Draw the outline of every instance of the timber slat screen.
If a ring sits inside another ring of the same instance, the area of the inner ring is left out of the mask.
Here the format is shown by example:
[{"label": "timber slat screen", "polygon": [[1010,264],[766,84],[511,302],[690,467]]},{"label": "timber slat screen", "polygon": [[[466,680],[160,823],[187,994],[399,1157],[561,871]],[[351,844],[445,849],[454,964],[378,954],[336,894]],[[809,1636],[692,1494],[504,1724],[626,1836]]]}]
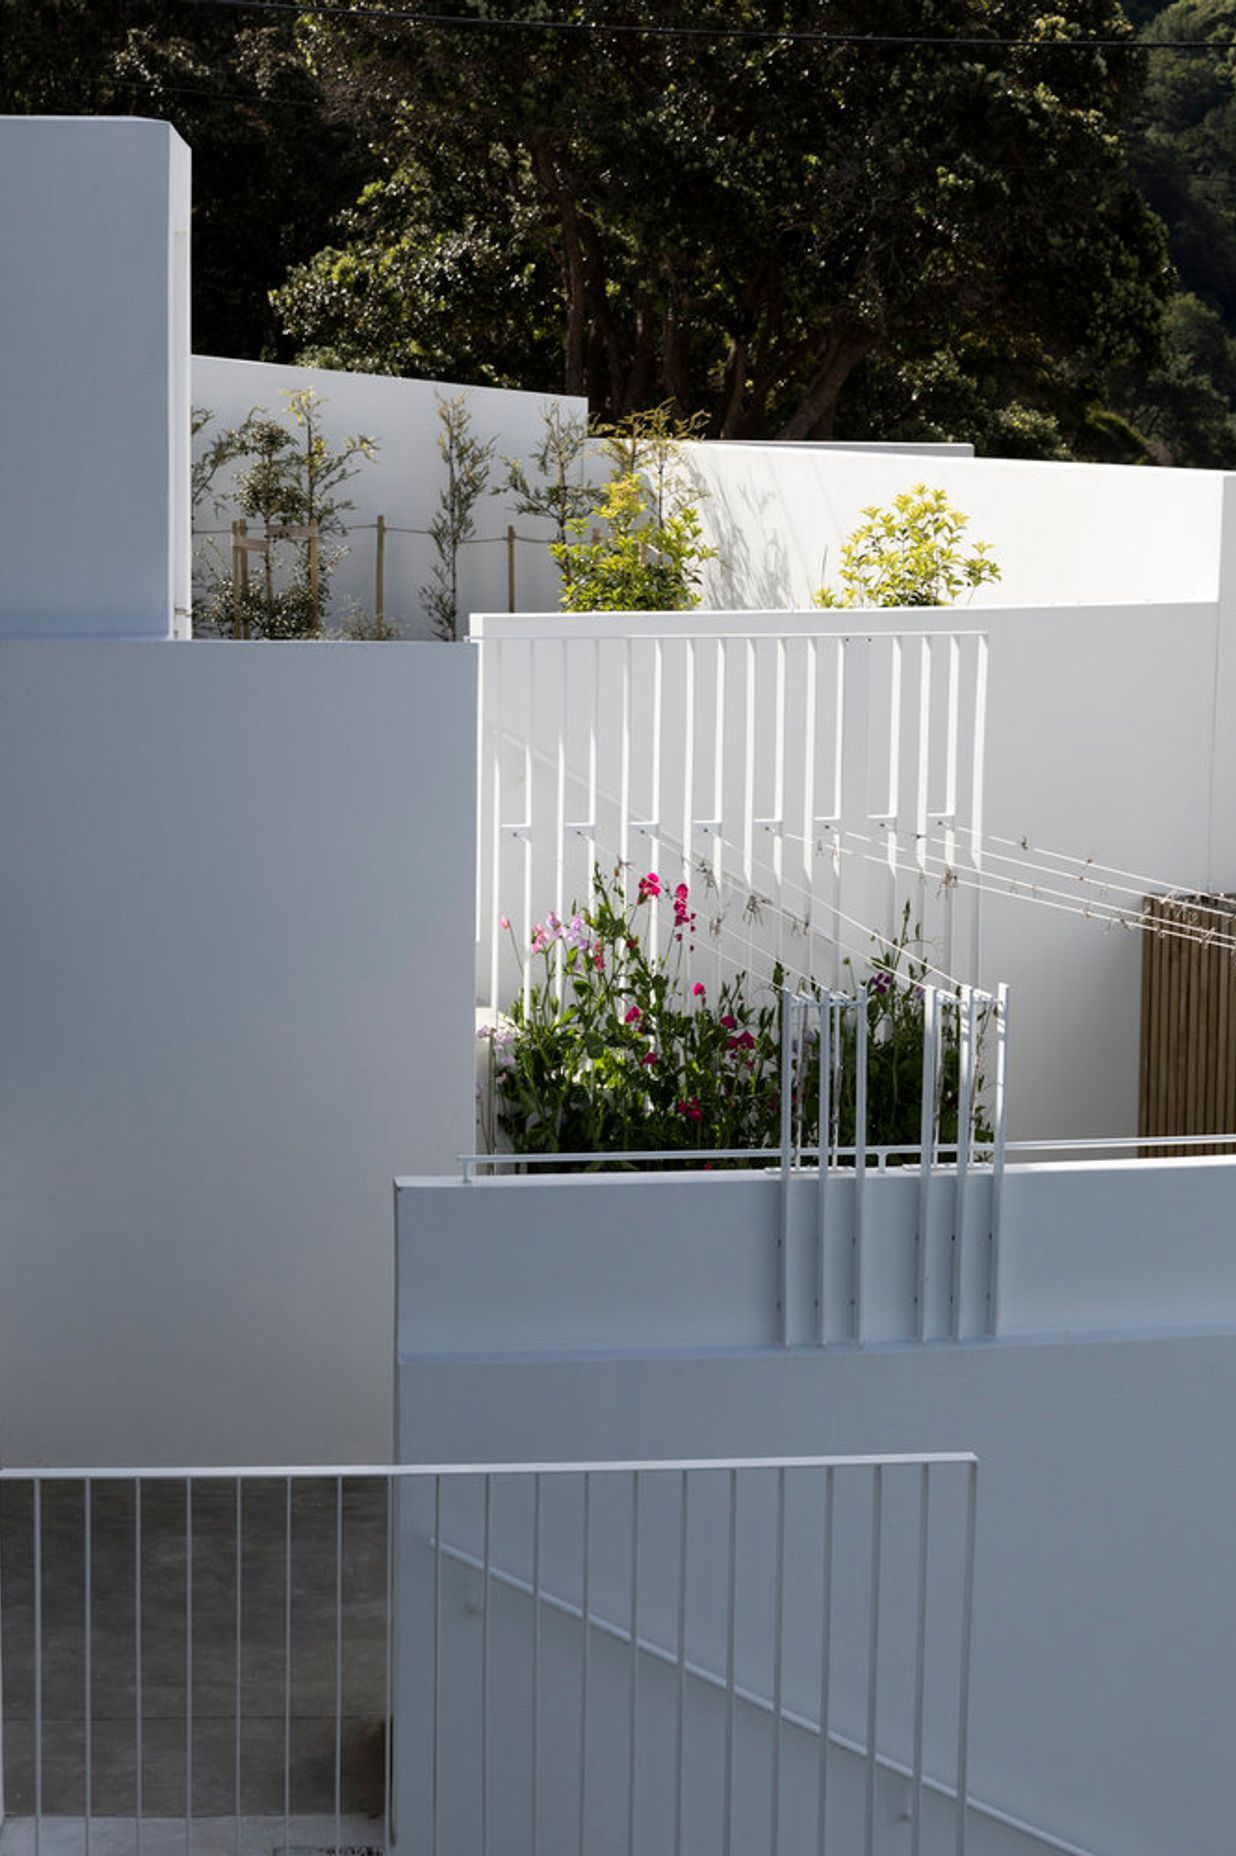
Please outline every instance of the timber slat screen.
[{"label": "timber slat screen", "polygon": [[[1194,1136],[1236,1131],[1236,967],[1231,940],[1236,929],[1236,896],[1154,896],[1145,898],[1144,915],[1139,1135],[1146,1136]],[[1231,1144],[1189,1148],[1189,1155],[1232,1154]],[[1146,1147],[1146,1157],[1168,1157],[1180,1149]]]}]

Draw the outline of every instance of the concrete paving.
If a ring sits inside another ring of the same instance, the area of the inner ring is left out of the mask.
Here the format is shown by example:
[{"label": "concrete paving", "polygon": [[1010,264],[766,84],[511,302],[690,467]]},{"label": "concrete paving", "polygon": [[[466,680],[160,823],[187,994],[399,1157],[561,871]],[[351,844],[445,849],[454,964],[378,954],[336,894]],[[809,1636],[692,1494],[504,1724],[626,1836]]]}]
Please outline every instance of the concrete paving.
[{"label": "concrete paving", "polygon": [[[142,1816],[179,1821],[182,1851],[185,1812],[206,1819],[232,1819],[276,1817],[282,1827],[285,1735],[288,1749],[288,1807],[294,1816],[329,1814],[333,1838],[338,1681],[341,1808],[352,1819],[382,1819],[386,1704],[386,1483],[374,1477],[344,1484],[340,1665],[336,1668],[336,1486],[333,1480],[303,1480],[292,1485],[290,1667],[285,1655],[286,1603],[285,1484],[274,1481],[245,1483],[241,1507],[240,1647],[237,1655],[237,1527],[235,1482],[197,1481],[192,1490],[191,1556],[187,1554],[186,1483],[142,1482],[140,1529],[140,1670],[135,1627],[139,1560],[133,1483],[94,1483],[91,1498],[89,1808],[94,1817],[132,1820],[137,1798],[139,1723]],[[78,1819],[87,1807],[85,1500],[81,1481],[44,1483],[41,1496],[41,1809],[49,1816]],[[19,1481],[0,1486],[0,1672],[3,1682],[3,1791],[5,1815],[22,1819],[36,1809],[35,1572],[33,1487]],[[191,1717],[187,1687],[186,1564],[192,1558]]]}]

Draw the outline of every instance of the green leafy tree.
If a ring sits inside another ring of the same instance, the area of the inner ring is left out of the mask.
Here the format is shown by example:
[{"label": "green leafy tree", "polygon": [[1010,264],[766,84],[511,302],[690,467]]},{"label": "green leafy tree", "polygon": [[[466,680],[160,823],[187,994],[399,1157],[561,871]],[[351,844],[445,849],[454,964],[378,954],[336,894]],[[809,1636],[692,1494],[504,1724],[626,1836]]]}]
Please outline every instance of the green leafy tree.
[{"label": "green leafy tree", "polygon": [[439,425],[438,448],[446,471],[437,509],[428,527],[437,558],[428,584],[421,588],[421,597],[437,637],[450,642],[458,638],[460,617],[459,576],[459,551],[475,535],[475,510],[488,485],[495,444],[493,440],[479,441],[472,433],[466,393],[447,398],[437,396]]},{"label": "green leafy tree", "polygon": [[[239,586],[215,550],[203,601],[194,616],[197,629],[222,635],[280,639],[322,636],[329,608],[331,575],[347,551],[344,516],[355,505],[339,492],[363,461],[377,455],[373,439],[356,433],[332,448],[322,428],[322,398],[311,388],[284,393],[291,425],[255,408],[239,426],[219,434],[200,451],[193,470],[198,500],[211,489],[221,468],[238,464],[226,498],[245,520],[262,524],[256,572]],[[195,415],[196,433],[204,431],[208,415]]]},{"label": "green leafy tree", "polygon": [[537,475],[533,477],[522,460],[503,458],[506,475],[500,491],[512,498],[517,513],[552,523],[557,543],[566,543],[572,522],[586,517],[593,504],[594,492],[585,475],[589,436],[587,420],[567,414],[558,403],[550,402],[545,407],[542,440],[532,453]]},{"label": "green leafy tree", "polygon": [[916,607],[953,605],[962,592],[999,579],[1001,571],[990,556],[990,544],[980,541],[966,554],[962,541],[969,518],[952,506],[945,491],[920,484],[897,496],[888,507],[871,506],[862,512],[866,518],[842,544],[838,589],[822,588],[813,601],[819,607]]},{"label": "green leafy tree", "polygon": [[[560,17],[598,29],[574,34],[447,28],[412,0],[413,24],[355,7],[349,17],[310,15],[301,28],[317,80],[380,151],[387,175],[367,192],[346,238],[294,273],[278,300],[290,335],[320,357],[403,372],[472,376],[585,394],[605,418],[664,400],[725,436],[825,437],[833,430],[854,372],[867,358],[924,359],[992,329],[1030,383],[1053,364],[1092,374],[1153,351],[1166,279],[1160,229],[1126,178],[1124,135],[1141,73],[1136,53],[1068,48],[1078,37],[1133,37],[1117,0],[1070,0],[1029,20],[1022,1],[790,0],[756,8],[749,0],[682,0],[674,20],[706,30],[685,40],[605,31],[661,19],[643,0],[573,0]],[[718,28],[822,28],[856,36],[928,31],[1031,40],[1025,47],[888,46],[724,37]],[[515,0],[503,19],[544,20],[542,0]],[[480,0],[460,0],[464,16],[484,20]]]},{"label": "green leafy tree", "polygon": [[702,525],[696,511],[687,505],[658,518],[640,477],[623,472],[608,481],[590,519],[577,517],[566,524],[573,539],[550,545],[562,574],[561,604],[567,611],[679,611],[699,605],[700,566],[716,552],[702,542]]}]

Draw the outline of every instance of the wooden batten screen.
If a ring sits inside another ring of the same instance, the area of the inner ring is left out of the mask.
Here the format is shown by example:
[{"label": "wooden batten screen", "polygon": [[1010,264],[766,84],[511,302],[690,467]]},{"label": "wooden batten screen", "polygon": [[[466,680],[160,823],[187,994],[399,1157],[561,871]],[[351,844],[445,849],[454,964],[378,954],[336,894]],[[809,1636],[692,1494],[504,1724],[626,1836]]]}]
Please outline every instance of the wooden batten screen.
[{"label": "wooden batten screen", "polygon": [[[1177,896],[1145,898],[1145,918],[1153,925],[1143,933],[1143,966],[1139,1134],[1143,1136],[1236,1133],[1236,896]],[[1185,1149],[1190,1154],[1236,1154],[1236,1145]],[[1146,1147],[1147,1156],[1182,1151]]]}]

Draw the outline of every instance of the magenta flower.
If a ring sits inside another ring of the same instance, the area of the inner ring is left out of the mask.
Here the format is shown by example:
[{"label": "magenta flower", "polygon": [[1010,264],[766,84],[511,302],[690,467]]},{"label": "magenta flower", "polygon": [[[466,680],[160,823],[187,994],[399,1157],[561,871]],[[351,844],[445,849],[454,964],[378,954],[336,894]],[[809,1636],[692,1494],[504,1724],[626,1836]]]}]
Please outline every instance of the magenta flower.
[{"label": "magenta flower", "polygon": [[697,1122],[702,1119],[702,1111],[697,1097],[681,1100],[677,1105],[677,1112],[685,1118]]},{"label": "magenta flower", "polygon": [[640,1008],[636,1005],[632,1005],[626,1013],[624,1022],[628,1024],[638,1023],[642,1016]]},{"label": "magenta flower", "polygon": [[722,1028],[732,1031],[737,1030],[737,1022],[733,1015],[727,1013],[720,1018],[719,1022]]},{"label": "magenta flower", "polygon": [[693,988],[693,995],[697,997],[702,997],[705,993],[705,985],[701,982],[696,982]]},{"label": "magenta flower", "polygon": [[650,1068],[655,1066],[658,1060],[656,1052],[650,1050],[644,1054],[641,1060],[641,1064]]},{"label": "magenta flower", "polygon": [[642,903],[652,898],[659,897],[662,892],[661,880],[656,872],[649,872],[639,880],[638,901]]}]

